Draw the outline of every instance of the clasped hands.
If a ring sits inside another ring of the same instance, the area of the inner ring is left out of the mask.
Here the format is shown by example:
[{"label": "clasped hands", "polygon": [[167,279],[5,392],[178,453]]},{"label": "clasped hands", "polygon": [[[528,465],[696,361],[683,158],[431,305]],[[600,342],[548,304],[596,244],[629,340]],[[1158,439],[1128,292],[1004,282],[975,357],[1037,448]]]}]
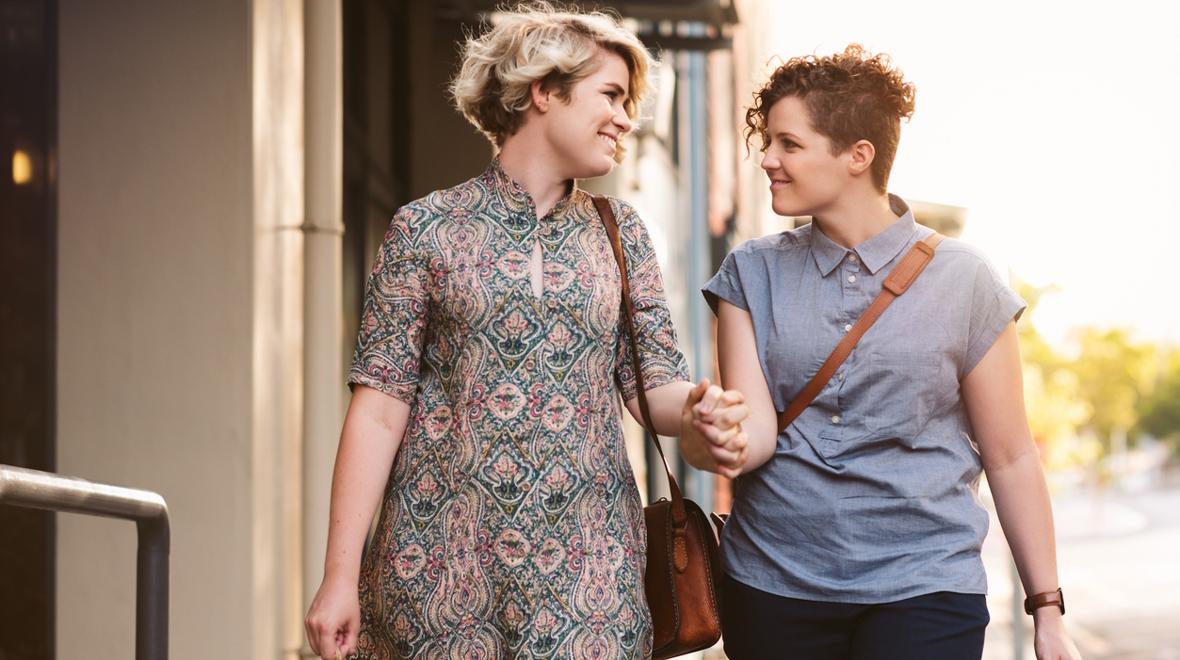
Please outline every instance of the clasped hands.
[{"label": "clasped hands", "polygon": [[743,395],[735,390],[724,390],[704,379],[689,392],[682,410],[679,444],[681,456],[692,466],[730,478],[738,477],[748,458],[748,437],[740,424],[748,417],[750,412]]}]

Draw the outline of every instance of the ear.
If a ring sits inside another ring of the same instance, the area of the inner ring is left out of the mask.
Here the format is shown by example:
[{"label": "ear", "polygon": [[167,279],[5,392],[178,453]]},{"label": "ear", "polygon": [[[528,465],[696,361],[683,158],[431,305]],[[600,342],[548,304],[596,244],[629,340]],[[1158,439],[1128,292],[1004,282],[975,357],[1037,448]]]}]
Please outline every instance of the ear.
[{"label": "ear", "polygon": [[849,159],[848,163],[849,173],[855,176],[859,176],[868,171],[875,158],[875,147],[870,141],[862,139],[852,145],[849,149]]},{"label": "ear", "polygon": [[530,83],[530,89],[532,104],[539,111],[543,113],[549,109],[551,96],[551,92],[543,87],[542,81],[536,80]]}]

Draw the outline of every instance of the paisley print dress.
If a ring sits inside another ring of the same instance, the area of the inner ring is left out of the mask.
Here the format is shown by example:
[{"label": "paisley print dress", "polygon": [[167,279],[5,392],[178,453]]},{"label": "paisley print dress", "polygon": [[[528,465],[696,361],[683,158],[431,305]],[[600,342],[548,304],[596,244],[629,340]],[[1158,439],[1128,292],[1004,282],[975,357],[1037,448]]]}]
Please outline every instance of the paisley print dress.
[{"label": "paisley print dress", "polygon": [[[651,625],[643,589],[645,535],[641,502],[624,446],[619,395],[633,399],[636,387],[626,335],[620,332],[620,279],[607,236],[589,195],[575,186],[544,218],[537,219],[531,197],[493,161],[483,175],[404,206],[392,221],[370,276],[350,383],[374,388],[411,404],[410,420],[390,475],[377,530],[362,561],[360,658],[629,658],[650,656]],[[665,302],[659,268],[645,228],[630,205],[612,199],[628,259],[646,387],[688,379]],[[529,259],[537,241],[543,250],[543,295],[536,297],[530,279]]]}]

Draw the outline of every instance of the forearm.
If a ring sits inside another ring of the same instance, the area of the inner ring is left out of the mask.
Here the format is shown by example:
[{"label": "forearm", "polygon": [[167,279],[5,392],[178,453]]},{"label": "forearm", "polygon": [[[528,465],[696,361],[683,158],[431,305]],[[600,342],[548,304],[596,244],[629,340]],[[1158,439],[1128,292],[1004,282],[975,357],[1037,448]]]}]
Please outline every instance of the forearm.
[{"label": "forearm", "polygon": [[[678,436],[681,431],[681,416],[686,399],[694,385],[686,381],[676,381],[646,391],[646,395],[653,424],[657,433],[664,436]],[[635,419],[643,423],[638,402],[638,396],[626,402],[627,407]]]},{"label": "forearm", "polygon": [[1059,586],[1056,562],[1055,535],[1050,500],[1039,458],[1035,450],[1030,450],[1003,465],[986,468],[986,473],[996,506],[998,517],[1010,547],[1027,595],[1056,590]]},{"label": "forearm", "polygon": [[338,450],[332,481],[328,542],[325,560],[325,581],[341,580],[355,585],[358,580],[365,538],[385,487],[404,429],[409,406],[398,402],[407,412],[391,425],[365,415],[350,413],[346,418]]},{"label": "forearm", "polygon": [[777,444],[777,430],[775,424],[768,424],[764,422],[760,424],[756,422],[747,425],[748,445],[748,457],[741,469],[742,474],[752,472],[766,463],[773,457]]}]

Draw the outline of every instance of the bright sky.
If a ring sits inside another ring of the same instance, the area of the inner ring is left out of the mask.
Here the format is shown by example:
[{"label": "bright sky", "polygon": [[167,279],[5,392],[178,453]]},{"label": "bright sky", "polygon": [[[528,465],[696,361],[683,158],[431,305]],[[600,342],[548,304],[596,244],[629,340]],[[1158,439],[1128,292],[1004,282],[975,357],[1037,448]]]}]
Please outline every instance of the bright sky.
[{"label": "bright sky", "polygon": [[890,55],[918,89],[915,116],[906,124],[889,188],[904,197],[967,207],[969,215],[963,238],[983,248],[999,268],[1036,285],[1058,284],[1063,290],[1046,298],[1038,310],[1037,327],[1052,341],[1061,342],[1071,326],[1086,324],[1131,326],[1142,339],[1180,342],[1180,291],[1176,285],[1180,238],[1180,3],[1138,0],[1100,3],[1028,0],[963,3],[899,1],[792,2],[769,0],[769,48],[782,56],[836,52],[853,40]]}]

